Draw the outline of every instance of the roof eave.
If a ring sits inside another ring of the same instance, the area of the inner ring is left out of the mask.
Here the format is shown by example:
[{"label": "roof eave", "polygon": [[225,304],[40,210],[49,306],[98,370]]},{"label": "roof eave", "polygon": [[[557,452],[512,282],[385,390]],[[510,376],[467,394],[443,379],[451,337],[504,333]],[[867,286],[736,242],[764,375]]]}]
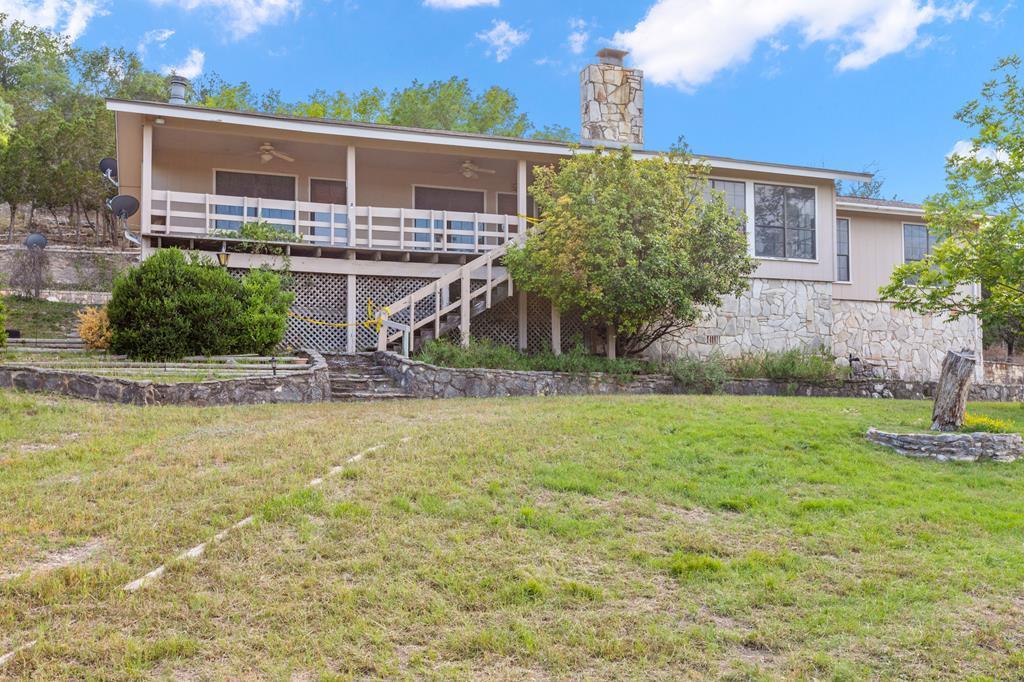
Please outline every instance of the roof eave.
[{"label": "roof eave", "polygon": [[[309,120],[250,112],[240,112],[158,102],[149,102],[108,98],[105,103],[110,111],[153,116],[166,116],[190,120],[339,136],[344,137],[512,152],[559,157],[568,156],[583,148],[557,142],[479,135],[449,131],[437,131],[314,119]],[[872,179],[872,174],[751,161],[702,155],[695,155],[717,169],[769,173],[819,179],[863,182]],[[635,154],[642,157],[654,157],[662,152],[636,149]]]}]

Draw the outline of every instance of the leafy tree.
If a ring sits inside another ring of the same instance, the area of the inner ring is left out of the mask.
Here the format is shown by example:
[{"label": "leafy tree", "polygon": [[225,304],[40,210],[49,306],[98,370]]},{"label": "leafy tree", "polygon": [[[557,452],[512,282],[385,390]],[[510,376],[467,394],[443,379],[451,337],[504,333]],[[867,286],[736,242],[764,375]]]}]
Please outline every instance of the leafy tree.
[{"label": "leafy tree", "polygon": [[389,94],[378,87],[351,94],[340,91],[317,90],[304,100],[292,103],[285,102],[277,90],[257,93],[248,82],[230,84],[216,74],[209,74],[196,81],[191,97],[193,102],[208,107],[347,121],[365,122],[506,136],[569,141],[575,137],[570,129],[559,126],[546,126],[537,130],[527,115],[519,110],[518,100],[509,90],[494,86],[477,95],[466,80],[455,77],[424,83],[416,81],[404,88],[396,89]]},{"label": "leafy tree", "polygon": [[[955,116],[973,131],[971,153],[951,155],[946,162],[946,190],[926,201],[925,221],[939,242],[926,259],[897,267],[889,284],[881,289],[881,295],[899,307],[923,313],[948,313],[953,319],[963,315],[979,315],[987,325],[1003,326],[1024,318],[1024,89],[1019,82],[1020,58],[1013,56],[1000,60],[994,70],[998,77],[984,84],[980,99],[969,102]],[[988,293],[979,297],[978,285]]]},{"label": "leafy tree", "polygon": [[577,154],[555,167],[538,167],[531,190],[543,218],[522,246],[511,250],[506,260],[514,281],[524,289],[549,299],[562,311],[578,311],[587,323],[618,330],[617,347],[608,351],[628,355],[642,352],[662,336],[683,330],[701,317],[703,307],[718,305],[722,296],[745,291],[755,263],[747,256],[747,240],[742,231],[743,219],[732,213],[718,193],[705,200],[708,168],[681,147],[658,159],[637,160],[628,149]]}]

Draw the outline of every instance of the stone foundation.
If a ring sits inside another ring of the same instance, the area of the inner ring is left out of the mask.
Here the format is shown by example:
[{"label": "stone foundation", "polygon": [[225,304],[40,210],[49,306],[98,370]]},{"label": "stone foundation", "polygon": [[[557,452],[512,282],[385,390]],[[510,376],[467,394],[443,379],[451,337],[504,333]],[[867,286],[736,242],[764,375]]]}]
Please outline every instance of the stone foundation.
[{"label": "stone foundation", "polygon": [[[888,303],[834,299],[832,283],[795,280],[752,279],[750,290],[737,297],[725,297],[720,308],[710,311],[694,328],[659,341],[647,353],[653,360],[663,361],[682,356],[705,358],[713,356],[733,358],[752,353],[821,348],[832,352],[842,363],[851,355],[860,360],[855,369],[871,377],[910,381],[933,381],[939,376],[946,351],[968,349],[978,352],[982,345],[980,325],[972,318],[949,321],[939,316],[929,316],[898,310]],[[984,371],[980,362],[976,381],[985,381]]]},{"label": "stone foundation", "polygon": [[[973,350],[979,358],[982,345],[980,326],[974,318],[963,318],[952,322],[941,316],[931,316],[895,309],[890,303],[837,300],[833,302],[834,315],[832,349],[836,356],[843,358],[853,354],[873,376],[912,380],[929,380],[938,378],[944,357],[949,350]],[[976,381],[984,381],[982,363],[978,363]]]},{"label": "stone foundation", "polygon": [[868,440],[891,448],[900,454],[910,457],[934,459],[940,461],[969,462],[990,461],[1011,463],[1024,455],[1024,442],[1018,434],[970,433],[954,434],[937,433],[921,434],[895,434],[882,432],[872,428],[867,433]]},{"label": "stone foundation", "polygon": [[740,296],[725,297],[720,308],[712,311],[695,327],[679,335],[663,339],[648,353],[656,360],[667,360],[682,356],[706,358],[713,355],[731,358],[758,352],[830,347],[833,322],[831,283],[794,280],[753,279],[749,290]]}]

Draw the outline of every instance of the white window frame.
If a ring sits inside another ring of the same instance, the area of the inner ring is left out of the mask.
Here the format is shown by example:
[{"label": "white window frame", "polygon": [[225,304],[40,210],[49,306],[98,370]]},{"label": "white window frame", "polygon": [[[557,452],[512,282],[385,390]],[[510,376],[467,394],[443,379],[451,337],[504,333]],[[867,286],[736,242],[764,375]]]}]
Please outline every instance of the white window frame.
[{"label": "white window frame", "polygon": [[[930,230],[925,222],[905,221],[901,221],[901,244],[900,263],[904,265],[910,262],[919,262],[917,261],[906,261],[906,226],[924,227],[930,235]],[[925,253],[930,255],[930,251]]]},{"label": "white window frame", "polygon": [[[853,222],[852,218],[837,215],[835,219],[835,232],[834,247],[836,267],[835,274],[836,276],[834,282],[840,284],[853,284],[853,241],[852,237],[853,231]],[[841,219],[847,221],[848,261],[848,270],[849,278],[845,280],[838,279],[838,259],[840,254],[838,252],[838,224]]]},{"label": "white window frame", "polygon": [[[820,263],[821,243],[821,229],[820,188],[816,185],[786,182],[777,182],[750,180],[748,182],[747,202],[749,210],[748,217],[749,251],[750,255],[758,260],[783,262]],[[754,187],[757,184],[781,187],[787,187],[808,188],[814,190],[815,218],[815,258],[809,259],[784,257],[756,256],[756,237],[755,233],[756,227]]]}]

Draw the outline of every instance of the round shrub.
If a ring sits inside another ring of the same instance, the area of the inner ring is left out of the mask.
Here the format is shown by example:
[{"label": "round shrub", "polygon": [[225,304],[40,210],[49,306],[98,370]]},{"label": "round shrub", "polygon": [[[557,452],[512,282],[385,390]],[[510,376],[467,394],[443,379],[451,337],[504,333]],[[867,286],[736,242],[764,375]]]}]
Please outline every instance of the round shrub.
[{"label": "round shrub", "polygon": [[290,295],[281,291],[282,282],[279,274],[256,270],[239,281],[211,260],[187,255],[178,249],[163,249],[120,275],[115,282],[112,297],[107,309],[112,331],[111,350],[141,360],[169,360],[195,355],[215,355],[269,351],[280,342],[283,335]]}]

